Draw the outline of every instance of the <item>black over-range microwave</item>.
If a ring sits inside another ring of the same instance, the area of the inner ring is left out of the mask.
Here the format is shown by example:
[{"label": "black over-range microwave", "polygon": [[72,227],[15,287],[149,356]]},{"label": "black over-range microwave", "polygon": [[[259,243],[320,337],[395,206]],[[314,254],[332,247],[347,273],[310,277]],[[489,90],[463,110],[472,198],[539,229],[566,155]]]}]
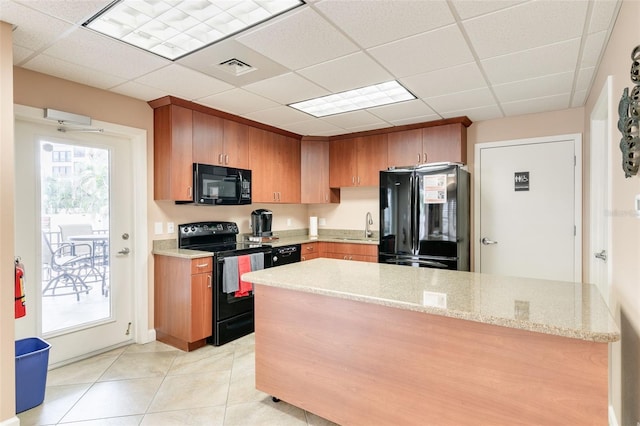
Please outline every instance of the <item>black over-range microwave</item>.
[{"label": "black over-range microwave", "polygon": [[193,166],[193,185],[194,203],[204,205],[236,205],[251,204],[251,170],[240,169],[228,167],[194,163]]}]

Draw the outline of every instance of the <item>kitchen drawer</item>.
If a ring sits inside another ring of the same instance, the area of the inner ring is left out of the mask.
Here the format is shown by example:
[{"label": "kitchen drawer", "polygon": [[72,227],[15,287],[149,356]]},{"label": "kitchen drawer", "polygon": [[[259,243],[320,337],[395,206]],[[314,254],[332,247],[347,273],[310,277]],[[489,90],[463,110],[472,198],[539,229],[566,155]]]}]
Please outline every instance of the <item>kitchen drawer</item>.
[{"label": "kitchen drawer", "polygon": [[312,243],[305,243],[301,245],[301,261],[314,259],[320,257],[319,248],[318,243],[314,242]]},{"label": "kitchen drawer", "polygon": [[355,255],[359,255],[372,256],[377,257],[378,253],[378,245],[366,244],[340,243],[336,242],[324,242],[324,251],[328,253],[333,253]]},{"label": "kitchen drawer", "polygon": [[191,260],[191,274],[195,274],[208,272],[212,272],[212,266],[213,262],[211,257],[204,258],[199,258]]}]

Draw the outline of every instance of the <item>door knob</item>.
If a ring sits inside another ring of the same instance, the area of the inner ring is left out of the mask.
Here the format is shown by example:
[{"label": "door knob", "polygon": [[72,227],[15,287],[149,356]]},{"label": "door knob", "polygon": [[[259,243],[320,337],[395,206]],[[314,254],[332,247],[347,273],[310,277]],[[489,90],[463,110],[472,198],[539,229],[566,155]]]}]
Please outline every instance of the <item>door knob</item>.
[{"label": "door knob", "polygon": [[594,254],[595,258],[600,259],[606,262],[607,260],[607,255],[606,250],[602,250],[601,252],[597,253]]},{"label": "door knob", "polygon": [[130,249],[127,247],[123,248],[122,250],[118,251],[118,254],[127,255],[130,253]]},{"label": "door knob", "polygon": [[497,244],[497,241],[494,241],[489,239],[485,237],[484,236],[481,240],[481,243],[484,245],[490,245]]}]

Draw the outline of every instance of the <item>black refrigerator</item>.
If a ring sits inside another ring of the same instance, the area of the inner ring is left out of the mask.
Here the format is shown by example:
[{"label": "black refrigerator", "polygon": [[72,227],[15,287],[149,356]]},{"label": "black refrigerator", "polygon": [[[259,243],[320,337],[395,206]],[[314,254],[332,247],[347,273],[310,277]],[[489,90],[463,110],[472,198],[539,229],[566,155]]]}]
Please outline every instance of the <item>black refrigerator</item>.
[{"label": "black refrigerator", "polygon": [[393,264],[465,271],[469,271],[469,214],[469,173],[461,163],[435,163],[415,167],[395,168],[380,172],[380,229],[379,262]]}]

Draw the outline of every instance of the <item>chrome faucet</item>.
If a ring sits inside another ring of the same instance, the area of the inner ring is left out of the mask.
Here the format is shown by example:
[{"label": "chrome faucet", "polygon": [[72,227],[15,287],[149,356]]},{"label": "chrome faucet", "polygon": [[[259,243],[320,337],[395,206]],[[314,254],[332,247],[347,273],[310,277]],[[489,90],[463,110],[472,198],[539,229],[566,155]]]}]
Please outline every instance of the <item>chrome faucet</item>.
[{"label": "chrome faucet", "polygon": [[369,227],[371,226],[369,225],[373,225],[373,221],[372,216],[370,212],[367,212],[366,214],[365,229],[365,238],[369,238],[372,236],[372,232]]}]

